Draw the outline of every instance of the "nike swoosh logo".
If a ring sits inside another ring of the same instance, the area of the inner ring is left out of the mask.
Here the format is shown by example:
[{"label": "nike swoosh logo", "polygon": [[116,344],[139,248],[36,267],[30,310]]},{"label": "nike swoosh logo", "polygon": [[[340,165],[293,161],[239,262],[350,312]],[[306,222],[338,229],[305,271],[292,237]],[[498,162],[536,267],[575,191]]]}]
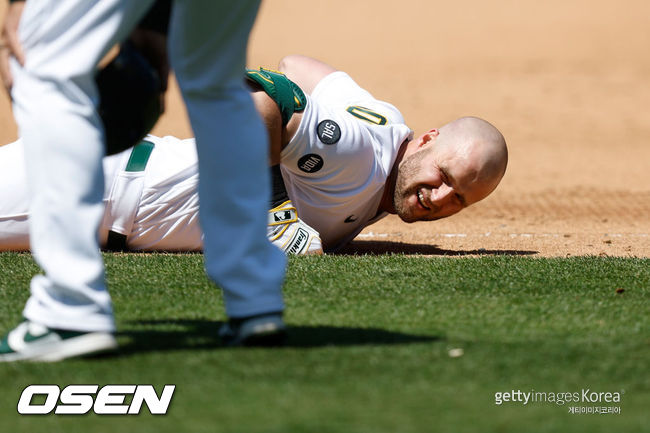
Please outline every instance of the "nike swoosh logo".
[{"label": "nike swoosh logo", "polygon": [[29,343],[33,343],[38,340],[44,342],[54,342],[59,340],[58,336],[54,333],[48,330],[46,333],[39,335],[33,335],[27,327],[26,321],[8,334],[7,339],[7,344],[13,351],[18,352],[25,349]]},{"label": "nike swoosh logo", "polygon": [[357,219],[358,218],[353,215],[349,215],[344,221],[346,223],[351,223],[356,221]]},{"label": "nike swoosh logo", "polygon": [[46,338],[52,334],[52,333],[53,332],[49,331],[44,334],[38,335],[34,335],[27,331],[23,338],[23,341],[27,343],[34,342],[34,341]]}]

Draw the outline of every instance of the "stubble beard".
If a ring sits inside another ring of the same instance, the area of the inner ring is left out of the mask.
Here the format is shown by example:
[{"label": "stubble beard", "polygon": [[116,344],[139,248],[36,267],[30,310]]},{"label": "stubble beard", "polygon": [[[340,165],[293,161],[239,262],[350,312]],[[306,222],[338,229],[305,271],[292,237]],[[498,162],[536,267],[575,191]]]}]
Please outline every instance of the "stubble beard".
[{"label": "stubble beard", "polygon": [[410,210],[405,204],[407,197],[416,193],[419,185],[409,185],[410,179],[415,177],[419,170],[419,157],[415,154],[411,155],[400,164],[398,171],[395,189],[393,196],[393,204],[396,212],[401,219],[405,222],[410,223],[417,220]]}]

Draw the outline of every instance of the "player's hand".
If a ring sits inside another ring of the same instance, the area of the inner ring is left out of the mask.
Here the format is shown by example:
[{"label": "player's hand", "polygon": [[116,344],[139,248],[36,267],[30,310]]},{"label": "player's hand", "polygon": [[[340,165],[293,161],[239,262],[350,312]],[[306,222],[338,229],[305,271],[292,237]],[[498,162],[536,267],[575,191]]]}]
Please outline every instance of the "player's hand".
[{"label": "player's hand", "polygon": [[9,65],[9,60],[11,56],[15,57],[20,64],[24,66],[24,54],[19,39],[18,32],[18,28],[25,4],[25,1],[17,1],[9,4],[0,39],[0,73],[4,87],[9,93],[13,84],[13,80]]}]

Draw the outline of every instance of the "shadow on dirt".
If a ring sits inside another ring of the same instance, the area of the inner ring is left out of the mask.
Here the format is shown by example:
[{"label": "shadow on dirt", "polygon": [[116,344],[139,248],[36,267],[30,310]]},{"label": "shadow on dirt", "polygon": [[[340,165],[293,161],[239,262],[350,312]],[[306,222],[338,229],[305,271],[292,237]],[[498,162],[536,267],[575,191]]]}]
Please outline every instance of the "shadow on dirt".
[{"label": "shadow on dirt", "polygon": [[389,241],[353,241],[344,248],[333,253],[337,255],[371,255],[396,254],[419,255],[450,256],[471,256],[494,255],[507,255],[528,256],[540,253],[534,250],[514,250],[486,249],[482,248],[469,250],[455,250],[439,248],[438,246],[427,244],[412,244]]}]

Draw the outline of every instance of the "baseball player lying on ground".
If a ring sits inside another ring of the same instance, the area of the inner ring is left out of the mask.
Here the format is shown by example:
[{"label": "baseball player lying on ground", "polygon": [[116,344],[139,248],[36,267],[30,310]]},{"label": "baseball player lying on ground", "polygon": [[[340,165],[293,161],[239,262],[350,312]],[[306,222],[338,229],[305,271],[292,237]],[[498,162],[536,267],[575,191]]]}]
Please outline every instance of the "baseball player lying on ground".
[{"label": "baseball player lying on ground", "polygon": [[[102,247],[109,250],[154,251],[201,251],[203,238],[198,216],[198,166],[196,148],[193,139],[182,140],[174,137],[158,137],[150,135],[134,148],[104,158],[105,191],[104,196],[106,208],[99,232]],[[29,209],[22,144],[20,140],[0,147],[0,246],[0,250],[29,251],[28,215]],[[279,206],[269,211],[268,235],[274,244],[288,253],[301,254],[323,253],[318,233],[298,218],[291,202],[285,199]]]},{"label": "baseball player lying on ground", "polygon": [[[247,76],[257,108],[264,120],[270,136],[270,157],[274,179],[274,190],[269,215],[268,238],[287,253],[304,254],[335,250],[353,239],[362,229],[389,214],[396,214],[406,222],[445,218],[484,198],[496,188],[507,167],[507,151],[504,139],[497,129],[484,120],[472,117],[462,118],[415,138],[398,110],[390,104],[374,98],[347,75],[317,60],[302,56],[288,56],[281,61],[279,68],[287,76],[265,69],[247,71]],[[198,223],[197,158],[193,139],[149,136],[134,148],[104,159],[106,211],[99,234],[103,247],[139,251],[200,251],[202,246],[202,234]],[[29,246],[27,222],[28,210],[23,155],[20,140],[0,148],[0,222],[0,250],[27,250]]]}]

